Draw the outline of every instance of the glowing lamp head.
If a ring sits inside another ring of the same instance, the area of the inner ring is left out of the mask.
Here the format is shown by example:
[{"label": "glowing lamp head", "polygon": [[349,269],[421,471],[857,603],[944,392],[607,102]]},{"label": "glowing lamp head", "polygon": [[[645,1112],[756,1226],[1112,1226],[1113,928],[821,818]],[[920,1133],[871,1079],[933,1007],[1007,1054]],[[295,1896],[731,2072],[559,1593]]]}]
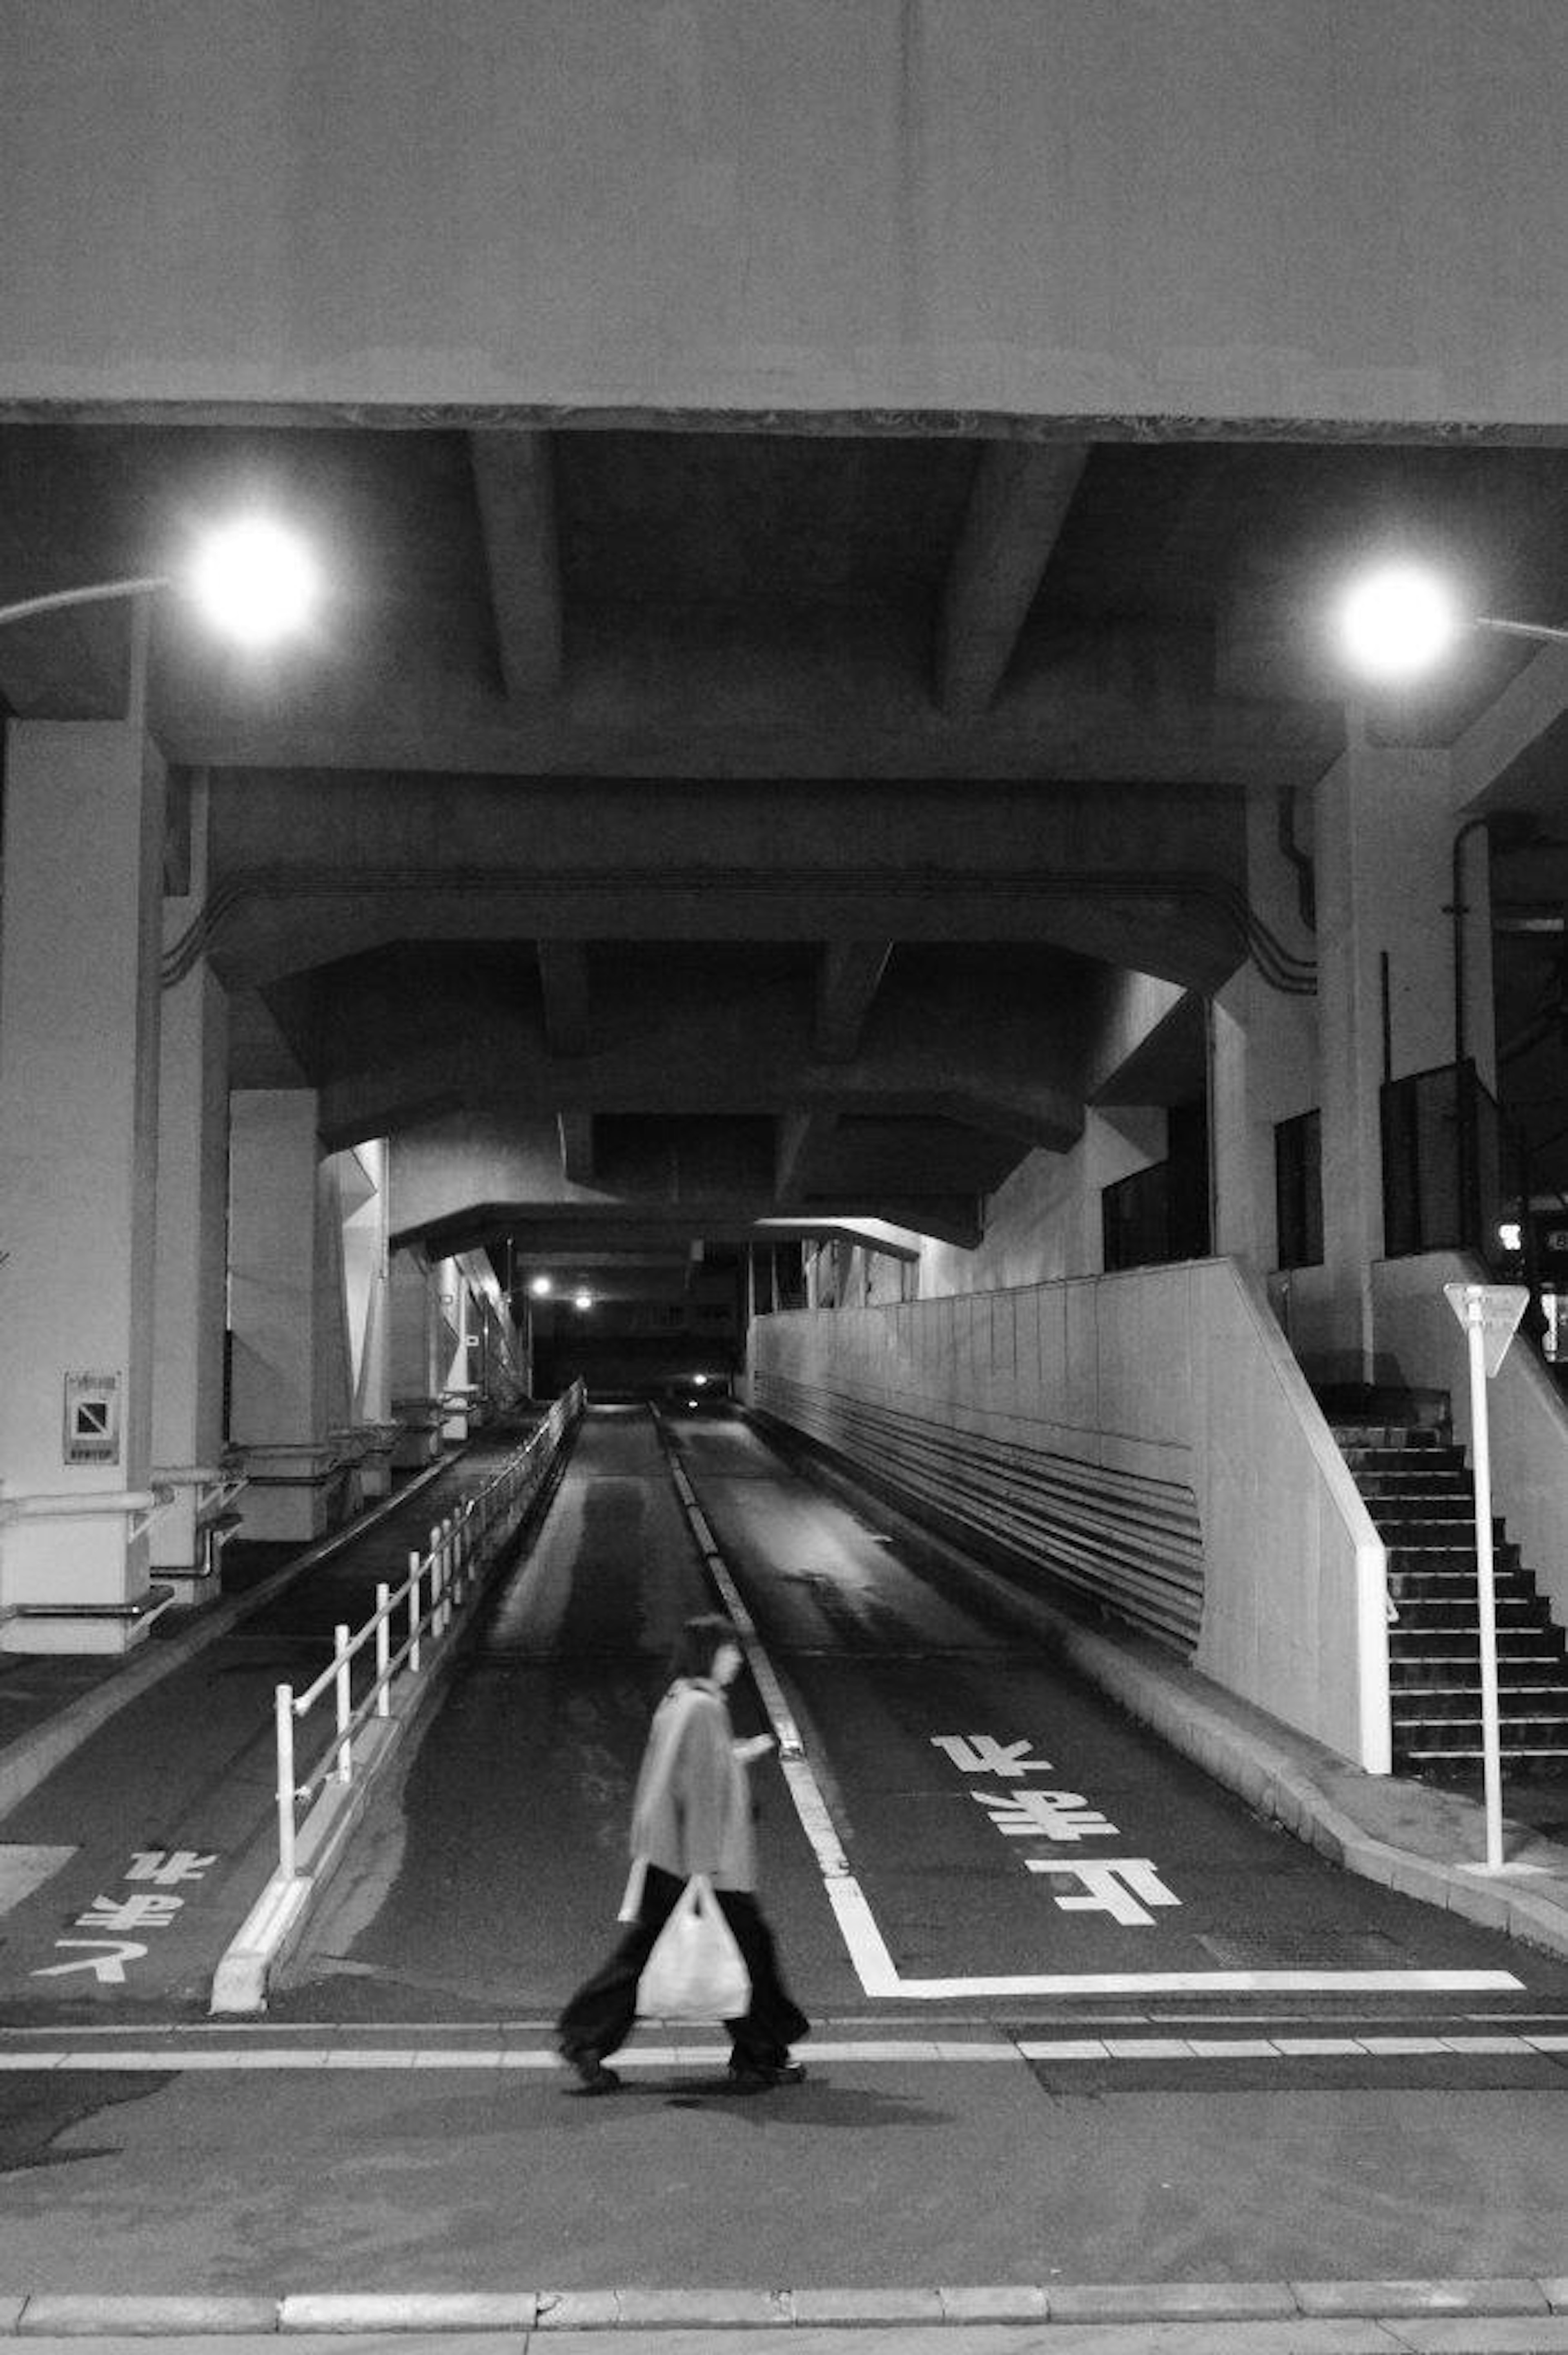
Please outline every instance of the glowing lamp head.
[{"label": "glowing lamp head", "polygon": [[580,1290],[574,1295],[574,1306],[580,1312],[586,1312],[592,1307],[592,1295],[586,1290]]},{"label": "glowing lamp head", "polygon": [[530,1280],[529,1292],[533,1297],[542,1299],[549,1296],[553,1290],[553,1280],[547,1273],[537,1273]]},{"label": "glowing lamp head", "polygon": [[1339,611],[1340,643],[1348,659],[1367,677],[1392,683],[1418,677],[1439,662],[1457,640],[1463,621],[1452,591],[1436,576],[1414,565],[1390,565],[1360,580],[1345,596]]},{"label": "glowing lamp head", "polygon": [[319,573],[309,552],[296,537],[268,517],[256,516],[238,519],[205,537],[187,571],[186,588],[204,614],[226,634],[254,649],[270,645],[304,627],[320,596]]}]

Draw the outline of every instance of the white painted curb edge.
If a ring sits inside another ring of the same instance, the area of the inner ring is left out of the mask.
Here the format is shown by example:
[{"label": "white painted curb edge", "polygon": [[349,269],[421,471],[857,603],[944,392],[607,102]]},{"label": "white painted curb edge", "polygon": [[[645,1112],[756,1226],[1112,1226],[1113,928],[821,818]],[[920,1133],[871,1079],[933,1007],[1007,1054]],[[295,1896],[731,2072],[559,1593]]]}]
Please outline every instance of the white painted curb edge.
[{"label": "white painted curb edge", "polygon": [[40,2338],[76,2336],[249,2336],[298,2333],[532,2331],[674,2328],[883,2327],[1014,2322],[1059,2324],[1478,2317],[1526,2318],[1568,2314],[1568,2277],[1481,2280],[1286,2281],[1203,2283],[939,2285],[932,2286],[663,2289],[640,2286],[478,2293],[297,2294],[280,2297],[36,2294],[0,2297],[0,2335]]}]

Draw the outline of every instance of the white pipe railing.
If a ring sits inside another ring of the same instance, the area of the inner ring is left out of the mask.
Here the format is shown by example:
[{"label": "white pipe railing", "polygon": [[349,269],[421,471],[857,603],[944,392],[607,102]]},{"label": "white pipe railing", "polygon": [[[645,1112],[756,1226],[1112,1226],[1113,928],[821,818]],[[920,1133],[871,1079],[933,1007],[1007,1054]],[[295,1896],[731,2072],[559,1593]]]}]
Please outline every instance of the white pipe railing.
[{"label": "white pipe railing", "polygon": [[149,1490],[35,1493],[0,1499],[0,1524],[26,1518],[85,1519],[119,1515],[127,1519],[126,1544],[132,1544],[174,1501],[174,1488],[160,1482]]},{"label": "white pipe railing", "polygon": [[[355,1736],[372,1719],[390,1716],[392,1688],[402,1669],[416,1677],[453,1625],[458,1612],[476,1591],[482,1574],[510,1540],[585,1404],[580,1380],[557,1400],[539,1427],[483,1487],[461,1499],[455,1509],[429,1530],[427,1550],[409,1552],[408,1578],[397,1589],[377,1584],[376,1609],[355,1632],[340,1624],[334,1630],[333,1657],[313,1683],[298,1693],[287,1683],[275,1688],[276,1796],[280,1872],[288,1879],[295,1875],[298,1809],[334,1779],[343,1787],[353,1782]],[[296,1764],[297,1729],[329,1691],[333,1697],[333,1725],[313,1767],[300,1780]],[[372,1662],[368,1684],[356,1703],[354,1695],[355,1661],[368,1651]],[[393,1632],[399,1614],[404,1634],[398,1644]]]}]

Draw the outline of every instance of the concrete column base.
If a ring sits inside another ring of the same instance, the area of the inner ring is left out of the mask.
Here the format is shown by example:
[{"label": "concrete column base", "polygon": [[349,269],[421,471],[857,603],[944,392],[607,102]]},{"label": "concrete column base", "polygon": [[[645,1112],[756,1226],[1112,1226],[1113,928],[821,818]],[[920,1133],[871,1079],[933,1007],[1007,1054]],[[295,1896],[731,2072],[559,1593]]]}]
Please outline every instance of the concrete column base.
[{"label": "concrete column base", "polygon": [[248,1483],[240,1497],[241,1534],[247,1540],[308,1543],[343,1522],[352,1507],[353,1468],[335,1447],[306,1444],[249,1444],[234,1452],[242,1457]]},{"label": "concrete column base", "polygon": [[442,1450],[442,1407],[439,1398],[408,1396],[393,1399],[393,1410],[397,1421],[397,1435],[394,1443],[391,1462],[394,1469],[420,1469],[440,1459]]}]

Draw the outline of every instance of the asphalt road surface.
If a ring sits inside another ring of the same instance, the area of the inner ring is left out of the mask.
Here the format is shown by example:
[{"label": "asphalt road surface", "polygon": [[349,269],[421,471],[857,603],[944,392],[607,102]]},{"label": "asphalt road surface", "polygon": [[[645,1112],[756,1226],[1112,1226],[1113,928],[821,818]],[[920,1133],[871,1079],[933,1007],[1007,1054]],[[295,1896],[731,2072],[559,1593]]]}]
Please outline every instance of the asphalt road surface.
[{"label": "asphalt road surface", "polygon": [[[715,1601],[650,1417],[607,1408],[590,1414],[536,1542],[492,1598],[423,1744],[385,1785],[266,2022],[56,2026],[0,2035],[0,2243],[17,2286],[141,2290],[863,2284],[1568,2274],[1568,1967],[1344,1874],[1262,1821],[1114,1711],[963,1583],[948,1558],[802,1480],[727,1411],[684,1418],[674,1436],[801,1734],[823,1814],[815,1846],[777,1761],[755,1768],[767,1902],[792,1986],[815,2022],[805,2085],[744,2100],[721,2083],[722,2044],[700,2031],[639,2030],[620,2095],[588,2101],[550,2063],[552,2014],[615,1934],[630,1790],[673,1629]],[[823,1821],[862,1896],[847,1936],[822,1875]],[[737,1732],[765,1722],[749,1679],[735,1694]],[[881,1951],[895,1984],[868,1993]]]}]

